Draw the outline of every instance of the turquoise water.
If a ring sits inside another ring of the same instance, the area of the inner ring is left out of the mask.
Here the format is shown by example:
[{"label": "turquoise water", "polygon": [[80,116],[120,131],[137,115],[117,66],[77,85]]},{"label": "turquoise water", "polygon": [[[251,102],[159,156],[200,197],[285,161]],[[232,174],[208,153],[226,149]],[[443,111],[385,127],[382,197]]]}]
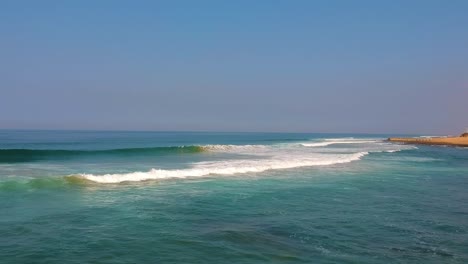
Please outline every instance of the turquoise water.
[{"label": "turquoise water", "polygon": [[126,132],[4,131],[0,131],[0,263],[468,263],[468,149],[462,148],[399,145],[383,141],[388,135],[233,133]]}]

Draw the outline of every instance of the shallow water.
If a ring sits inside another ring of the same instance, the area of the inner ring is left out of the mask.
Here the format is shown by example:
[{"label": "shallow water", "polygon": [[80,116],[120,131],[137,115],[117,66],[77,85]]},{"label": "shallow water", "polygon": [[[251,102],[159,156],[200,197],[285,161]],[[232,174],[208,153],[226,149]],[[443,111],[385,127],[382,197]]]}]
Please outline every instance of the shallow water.
[{"label": "shallow water", "polygon": [[415,147],[384,142],[385,135],[223,133],[136,132],[0,131],[0,263],[143,263],[150,262],[179,263],[468,263],[468,149],[424,146]]}]

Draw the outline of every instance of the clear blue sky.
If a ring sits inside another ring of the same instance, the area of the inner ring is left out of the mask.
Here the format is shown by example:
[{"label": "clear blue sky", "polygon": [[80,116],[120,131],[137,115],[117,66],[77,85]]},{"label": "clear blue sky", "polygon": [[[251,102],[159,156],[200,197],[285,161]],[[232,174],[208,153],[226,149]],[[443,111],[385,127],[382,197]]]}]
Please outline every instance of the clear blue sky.
[{"label": "clear blue sky", "polygon": [[468,1],[259,1],[0,1],[0,128],[71,129],[176,130],[250,131],[411,133],[433,134],[458,133],[468,126]]}]

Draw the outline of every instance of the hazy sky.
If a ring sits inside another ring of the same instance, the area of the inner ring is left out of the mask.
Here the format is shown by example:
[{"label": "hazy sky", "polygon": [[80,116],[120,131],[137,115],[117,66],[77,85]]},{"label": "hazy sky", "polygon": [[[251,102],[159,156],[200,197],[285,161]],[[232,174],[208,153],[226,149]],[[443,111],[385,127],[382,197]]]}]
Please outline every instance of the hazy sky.
[{"label": "hazy sky", "polygon": [[468,1],[300,1],[296,0],[274,1],[237,1],[40,1],[0,1],[0,128],[164,130],[265,131],[318,132],[343,132],[455,134],[468,127]]}]

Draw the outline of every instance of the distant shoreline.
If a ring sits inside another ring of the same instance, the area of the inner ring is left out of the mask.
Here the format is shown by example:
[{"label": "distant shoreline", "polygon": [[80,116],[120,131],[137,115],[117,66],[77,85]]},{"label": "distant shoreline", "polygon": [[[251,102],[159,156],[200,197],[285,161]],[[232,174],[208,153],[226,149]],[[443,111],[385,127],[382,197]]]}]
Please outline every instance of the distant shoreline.
[{"label": "distant shoreline", "polygon": [[461,136],[457,137],[436,137],[414,138],[397,138],[399,137],[388,138],[388,141],[395,142],[410,144],[436,145],[458,146],[467,147],[468,147],[468,134],[467,136],[466,133]]}]

